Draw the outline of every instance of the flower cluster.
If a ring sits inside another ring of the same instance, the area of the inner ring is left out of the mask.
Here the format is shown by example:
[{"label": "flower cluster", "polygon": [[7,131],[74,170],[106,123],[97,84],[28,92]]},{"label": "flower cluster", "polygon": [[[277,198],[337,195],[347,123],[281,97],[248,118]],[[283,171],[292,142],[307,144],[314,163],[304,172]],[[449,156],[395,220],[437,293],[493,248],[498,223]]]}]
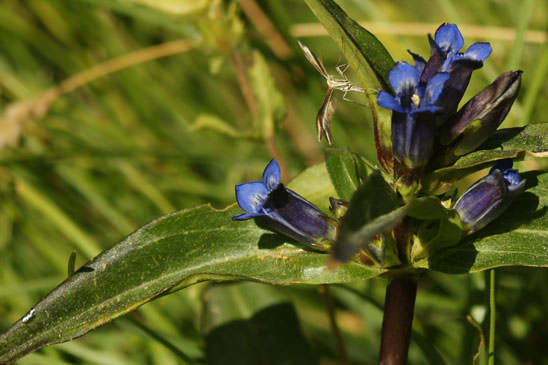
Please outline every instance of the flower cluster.
[{"label": "flower cluster", "polygon": [[[458,105],[464,94],[474,70],[480,68],[492,51],[489,43],[475,42],[463,53],[464,40],[457,26],[453,24],[442,24],[437,30],[433,39],[429,36],[431,54],[428,61],[410,51],[415,63],[414,67],[406,62],[397,63],[388,75],[394,94],[383,90],[378,93],[378,104],[393,111],[391,125],[393,155],[399,170],[396,175],[407,177],[420,174],[431,169],[450,165],[459,157],[475,150],[492,135],[505,118],[518,94],[521,81],[521,71],[511,71],[503,73],[491,84],[472,98],[458,111]],[[506,160],[495,165],[487,176],[475,183],[459,198],[454,207],[461,219],[464,231],[473,232],[483,227],[501,214],[513,198],[525,188],[525,180],[521,181],[517,171],[512,169],[512,160]]]},{"label": "flower cluster", "polygon": [[415,67],[405,62],[398,63],[389,73],[389,80],[395,95],[383,90],[378,93],[378,104],[393,111],[392,120],[392,146],[394,158],[404,170],[415,171],[432,162],[433,155],[440,151],[445,155],[443,163],[450,163],[457,157],[474,150],[490,136],[503,121],[517,95],[521,79],[521,71],[506,72],[485,89],[473,98],[457,113],[457,108],[469,83],[473,71],[481,67],[492,50],[488,43],[479,42],[472,45],[463,53],[464,39],[455,24],[444,24],[436,31],[434,39],[430,36],[431,56],[427,61],[418,55],[411,53],[415,61]]},{"label": "flower cluster", "polygon": [[[453,24],[443,24],[436,30],[434,38],[428,37],[432,53],[427,60],[411,52],[415,65],[398,61],[388,75],[391,91],[380,90],[377,97],[379,106],[392,110],[391,129],[392,154],[394,162],[393,179],[390,183],[383,180],[396,198],[410,204],[422,191],[421,183],[424,176],[435,169],[451,165],[461,156],[475,150],[492,135],[505,118],[518,94],[521,81],[521,71],[511,71],[501,74],[495,81],[473,97],[462,108],[458,107],[470,81],[473,71],[481,67],[492,51],[489,43],[480,42],[472,44],[463,52],[464,40],[457,26]],[[352,257],[362,245],[360,227],[354,227],[358,244],[348,244],[337,230],[345,231],[344,219],[349,219],[346,213],[340,214],[343,224],[337,228],[337,221],[330,218],[307,200],[283,186],[280,181],[280,166],[273,159],[265,169],[262,181],[243,183],[236,186],[236,197],[239,205],[246,213],[233,217],[234,221],[255,218],[263,221],[266,227],[313,247],[323,249],[336,239],[335,247],[342,248],[346,257]],[[501,160],[493,167],[487,176],[481,179],[467,189],[454,205],[454,212],[443,215],[448,223],[438,222],[439,231],[430,234],[431,239],[420,243],[426,245],[442,245],[453,241],[440,236],[452,217],[462,221],[456,227],[470,233],[482,228],[501,214],[515,197],[525,189],[525,182],[512,167],[512,160]],[[378,222],[373,219],[365,232],[369,235],[383,233],[386,227],[393,226],[399,222],[385,214]],[[357,216],[363,214],[359,208]]]}]

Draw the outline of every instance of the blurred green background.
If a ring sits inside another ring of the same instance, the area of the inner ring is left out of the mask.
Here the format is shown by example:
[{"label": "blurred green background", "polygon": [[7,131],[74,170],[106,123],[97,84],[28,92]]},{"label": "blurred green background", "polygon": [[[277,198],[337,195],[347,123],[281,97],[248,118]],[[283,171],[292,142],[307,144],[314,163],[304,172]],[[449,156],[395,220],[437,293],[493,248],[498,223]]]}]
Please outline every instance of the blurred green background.
[{"label": "blurred green background", "polygon": [[[26,313],[32,305],[65,278],[70,254],[77,251],[76,267],[146,223],[168,212],[210,202],[218,209],[234,202],[234,184],[258,179],[266,162],[274,155],[285,163],[285,179],[322,160],[324,146],[316,141],[314,120],[325,94],[325,82],[300,53],[297,39],[309,46],[333,74],[344,59],[301,0],[1,0],[0,13],[0,332]],[[197,362],[228,363],[206,354],[220,338],[211,335],[211,311],[207,299],[217,288],[241,303],[233,308],[245,322],[256,309],[241,292],[254,292],[289,303],[296,310],[304,336],[302,346],[316,355],[307,360],[330,364],[340,363],[319,287],[266,288],[259,285],[211,286],[201,284],[149,303],[133,313],[70,343],[47,348],[21,359],[19,364],[173,364]],[[395,59],[411,61],[406,49],[428,56],[427,34],[443,22],[458,23],[468,45],[479,40],[492,42],[493,52],[483,68],[475,73],[465,100],[508,69],[525,70],[520,96],[504,126],[519,126],[528,121],[546,121],[548,50],[548,0],[433,1],[386,1],[342,0],[337,2],[355,19],[362,21],[380,38]],[[486,312],[487,295],[485,274],[462,276],[429,274],[419,289],[410,358],[413,364],[441,361],[457,364],[471,363],[480,341],[480,332],[465,319],[469,314],[482,325]],[[541,269],[510,268],[498,270],[497,354],[500,364],[548,364],[545,342],[548,337],[548,275]],[[381,279],[332,288],[332,294],[351,363],[367,364],[376,362],[385,282]],[[339,93],[332,128],[336,146],[346,146],[369,157],[373,156],[369,111],[356,103],[343,102]]]}]

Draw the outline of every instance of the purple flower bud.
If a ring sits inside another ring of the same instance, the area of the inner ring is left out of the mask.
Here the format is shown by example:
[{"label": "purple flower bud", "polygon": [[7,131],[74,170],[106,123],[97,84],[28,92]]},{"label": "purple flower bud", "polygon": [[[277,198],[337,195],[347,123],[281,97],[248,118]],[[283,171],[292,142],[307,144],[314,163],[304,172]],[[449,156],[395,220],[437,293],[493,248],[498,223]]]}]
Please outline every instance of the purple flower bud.
[{"label": "purple flower bud", "polygon": [[510,71],[502,74],[490,85],[480,92],[464,105],[456,115],[446,126],[442,132],[440,139],[441,143],[445,145],[453,144],[453,155],[460,156],[472,151],[481,145],[499,126],[505,118],[518,94],[521,82],[521,71]]},{"label": "purple flower bud", "polygon": [[259,218],[268,229],[283,234],[300,242],[319,248],[325,248],[323,244],[326,241],[333,241],[336,230],[332,220],[311,203],[291,190],[284,187],[280,182],[281,173],[278,163],[273,159],[266,167],[263,174],[263,181],[249,182],[236,185],[236,198],[241,208],[248,212],[231,218],[235,220],[244,220],[252,218]]},{"label": "purple flower bud", "polygon": [[466,190],[458,200],[454,207],[461,219],[463,229],[470,232],[474,232],[482,228],[502,214],[516,196],[525,190],[525,186],[526,180],[521,180],[517,170],[511,169],[513,161],[508,159],[499,161],[490,171],[488,175],[475,183]]}]

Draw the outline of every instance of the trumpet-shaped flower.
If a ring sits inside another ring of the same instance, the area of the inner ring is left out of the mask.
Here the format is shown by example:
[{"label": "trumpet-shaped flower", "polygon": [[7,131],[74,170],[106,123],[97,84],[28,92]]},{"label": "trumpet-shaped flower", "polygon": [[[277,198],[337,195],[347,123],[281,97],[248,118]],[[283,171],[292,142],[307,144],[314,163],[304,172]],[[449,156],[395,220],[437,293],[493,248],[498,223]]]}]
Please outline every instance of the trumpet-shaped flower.
[{"label": "trumpet-shaped flower", "polygon": [[516,196],[525,190],[525,186],[526,180],[520,178],[518,171],[512,168],[512,160],[506,159],[499,162],[492,168],[487,176],[479,180],[467,189],[457,201],[454,208],[460,216],[463,228],[468,231],[473,232],[478,230],[484,227],[502,214]]},{"label": "trumpet-shaped flower", "polygon": [[333,240],[336,231],[331,219],[311,203],[293,191],[284,187],[280,180],[281,176],[280,167],[274,158],[264,170],[262,181],[249,182],[236,185],[236,197],[239,205],[246,213],[233,217],[232,220],[242,220],[259,217],[264,217],[264,224],[270,229],[290,237],[300,242],[321,248],[322,242]]},{"label": "trumpet-shaped flower", "polygon": [[404,61],[396,64],[389,74],[389,81],[395,92],[395,96],[381,89],[378,94],[378,104],[394,111],[392,118],[392,143],[394,157],[403,164],[412,169],[424,165],[432,154],[434,143],[435,126],[433,114],[443,109],[436,103],[443,89],[444,84],[449,77],[448,73],[439,73],[432,77],[425,86],[420,84],[420,70]]}]

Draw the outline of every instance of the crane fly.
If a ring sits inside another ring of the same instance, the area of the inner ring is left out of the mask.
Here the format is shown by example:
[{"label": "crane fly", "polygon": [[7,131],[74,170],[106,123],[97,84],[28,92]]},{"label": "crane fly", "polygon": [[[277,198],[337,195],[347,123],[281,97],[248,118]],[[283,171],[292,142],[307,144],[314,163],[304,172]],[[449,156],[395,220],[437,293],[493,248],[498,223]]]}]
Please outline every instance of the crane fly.
[{"label": "crane fly", "polygon": [[335,77],[329,74],[322,62],[310,49],[298,41],[299,45],[307,59],[314,67],[326,80],[328,88],[322,105],[316,117],[316,127],[319,141],[324,136],[330,146],[332,143],[332,139],[330,129],[330,123],[332,114],[334,110],[333,96],[334,90],[339,90],[344,92],[343,99],[348,100],[345,95],[349,92],[365,93],[364,89],[358,86],[353,85],[347,78],[344,73],[348,66],[337,66],[336,69],[340,77]]}]

